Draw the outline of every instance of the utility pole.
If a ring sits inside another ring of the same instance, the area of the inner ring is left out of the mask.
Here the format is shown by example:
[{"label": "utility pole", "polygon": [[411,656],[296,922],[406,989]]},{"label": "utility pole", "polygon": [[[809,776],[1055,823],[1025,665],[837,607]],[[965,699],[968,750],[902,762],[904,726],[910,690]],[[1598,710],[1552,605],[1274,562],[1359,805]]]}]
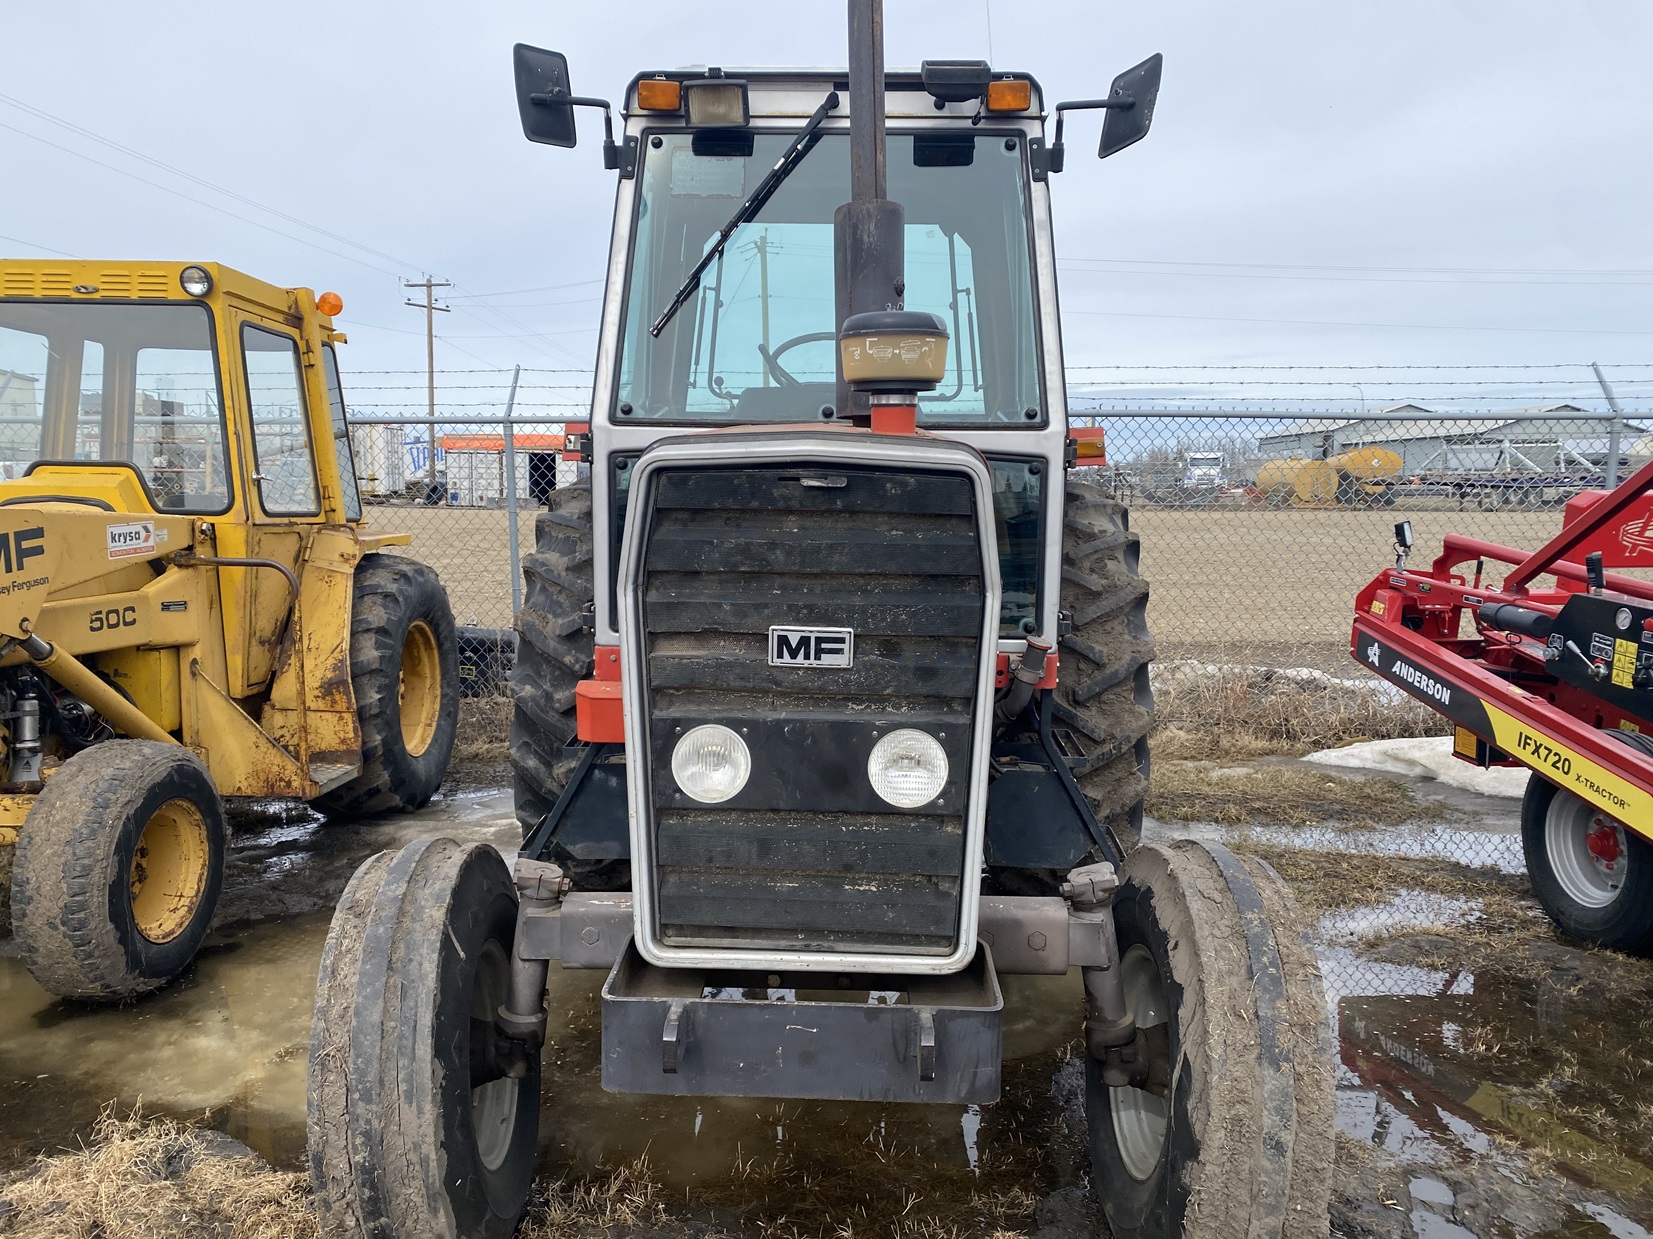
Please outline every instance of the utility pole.
[{"label": "utility pole", "polygon": [[434,312],[450,312],[450,308],[434,304],[434,289],[451,287],[451,283],[435,281],[428,276],[423,282],[405,281],[406,289],[424,289],[425,297],[423,303],[407,299],[405,305],[425,310],[427,332],[428,424],[428,459],[427,498],[433,493],[436,485],[436,414],[434,368]]}]

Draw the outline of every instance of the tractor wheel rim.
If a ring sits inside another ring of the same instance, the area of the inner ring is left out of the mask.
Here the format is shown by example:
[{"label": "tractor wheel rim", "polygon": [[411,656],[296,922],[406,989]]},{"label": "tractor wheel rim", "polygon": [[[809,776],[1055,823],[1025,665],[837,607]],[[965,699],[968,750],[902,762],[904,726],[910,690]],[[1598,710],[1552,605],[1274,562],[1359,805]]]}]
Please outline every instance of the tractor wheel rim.
[{"label": "tractor wheel rim", "polygon": [[411,756],[422,756],[429,747],[437,729],[442,690],[437,642],[433,631],[425,621],[417,620],[411,624],[404,640],[401,656],[399,683],[400,726],[404,747]]},{"label": "tractor wheel rim", "polygon": [[1597,909],[1611,905],[1621,893],[1629,866],[1623,825],[1574,794],[1558,789],[1552,797],[1545,818],[1545,850],[1552,871],[1565,896],[1582,906]]},{"label": "tractor wheel rim", "polygon": [[139,834],[129,872],[129,899],[133,920],[140,934],[153,943],[162,944],[177,938],[193,922],[205,893],[210,865],[210,849],[205,819],[199,808],[188,800],[174,799],[157,808]]},{"label": "tractor wheel rim", "polygon": [[[519,1082],[508,1077],[500,1077],[473,1087],[470,1092],[470,1110],[478,1157],[486,1169],[494,1172],[503,1164],[510,1150],[516,1126]],[[481,950],[472,989],[471,1021],[492,1023],[508,992],[509,960],[499,943],[491,938]]]},{"label": "tractor wheel rim", "polygon": [[[1152,1177],[1163,1155],[1168,1123],[1167,1099],[1133,1087],[1109,1088],[1109,1104],[1116,1142],[1124,1168],[1134,1178],[1142,1182]],[[1127,1012],[1132,1015],[1139,1030],[1167,1023],[1170,1007],[1158,967],[1150,951],[1140,943],[1129,948],[1120,964]]]}]

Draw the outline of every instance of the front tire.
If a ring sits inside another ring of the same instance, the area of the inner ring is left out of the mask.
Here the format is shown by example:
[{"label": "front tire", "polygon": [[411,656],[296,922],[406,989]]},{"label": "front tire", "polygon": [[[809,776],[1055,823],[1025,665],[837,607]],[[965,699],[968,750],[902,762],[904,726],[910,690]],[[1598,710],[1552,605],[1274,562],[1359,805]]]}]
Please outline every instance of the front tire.
[{"label": "front tire", "polygon": [[1307,1239],[1327,1233],[1334,1132],[1330,1029],[1321,981],[1291,894],[1269,866],[1214,844],[1183,842],[1140,847],[1126,860],[1113,907],[1128,1008],[1144,1030],[1164,1028],[1157,1041],[1168,1058],[1170,1085],[1160,1096],[1143,1089],[1106,1087],[1097,1061],[1087,1060],[1087,1114],[1094,1186],[1115,1239],[1214,1239],[1232,1234],[1261,1239]]},{"label": "front tire", "polygon": [[221,888],[227,839],[223,805],[210,776],[196,755],[181,746],[146,740],[113,740],[97,744],[70,757],[40,791],[19,835],[12,875],[12,923],[26,966],[41,986],[59,997],[101,1001],[127,999],[161,987],[186,970],[208,932]]},{"label": "front tire", "polygon": [[445,777],[456,736],[460,693],[456,629],[449,600],[435,571],[413,559],[370,553],[356,567],[351,625],[351,676],[362,737],[363,770],[350,782],[318,799],[316,807],[330,816],[362,816],[419,809],[431,799]]},{"label": "front tire", "polygon": [[1523,802],[1522,823],[1523,849],[1532,890],[1547,913],[1564,933],[1594,945],[1635,955],[1653,955],[1653,845],[1618,821],[1571,792],[1555,786],[1536,774],[1531,775]]},{"label": "front tire", "polygon": [[307,1127],[312,1184],[323,1233],[375,1239],[439,1236],[443,1239],[507,1239],[514,1231],[531,1186],[537,1149],[540,1061],[534,1052],[521,1079],[500,1076],[474,1037],[488,1034],[494,1012],[505,999],[518,903],[511,877],[497,850],[428,838],[371,858],[356,871],[338,907],[328,934],[318,978],[310,1045]]}]

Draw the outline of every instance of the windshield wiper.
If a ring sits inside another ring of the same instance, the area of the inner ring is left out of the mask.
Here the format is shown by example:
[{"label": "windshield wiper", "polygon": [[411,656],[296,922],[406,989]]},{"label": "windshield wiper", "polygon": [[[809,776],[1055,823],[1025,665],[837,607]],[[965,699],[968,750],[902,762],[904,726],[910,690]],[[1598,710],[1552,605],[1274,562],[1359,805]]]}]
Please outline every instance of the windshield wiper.
[{"label": "windshield wiper", "polygon": [[764,179],[742,203],[721,230],[716,240],[693,269],[665,309],[649,328],[650,337],[658,337],[685,302],[694,294],[706,269],[721,255],[729,239],[738,228],[755,217],[780,186],[814,146],[818,128],[840,101],[837,92],[833,91],[826,96]]}]

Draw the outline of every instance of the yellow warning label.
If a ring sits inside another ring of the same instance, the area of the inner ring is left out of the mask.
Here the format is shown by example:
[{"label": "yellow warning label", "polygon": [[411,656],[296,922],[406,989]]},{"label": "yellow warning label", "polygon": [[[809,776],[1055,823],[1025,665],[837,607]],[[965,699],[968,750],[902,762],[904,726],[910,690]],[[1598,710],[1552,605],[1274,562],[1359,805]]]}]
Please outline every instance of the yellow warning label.
[{"label": "yellow warning label", "polygon": [[1559,741],[1536,732],[1488,702],[1483,704],[1493,729],[1495,746],[1528,766],[1550,782],[1601,808],[1645,837],[1653,837],[1653,796]]},{"label": "yellow warning label", "polygon": [[1460,726],[1455,728],[1454,741],[1454,753],[1473,761],[1478,759],[1478,737],[1470,731]]},{"label": "yellow warning label", "polygon": [[1611,680],[1614,685],[1626,688],[1633,688],[1633,677],[1637,656],[1637,643],[1615,638]]},{"label": "yellow warning label", "polygon": [[1385,613],[1385,603],[1380,599],[1374,599],[1371,604],[1370,608],[1371,614],[1382,615]]}]

